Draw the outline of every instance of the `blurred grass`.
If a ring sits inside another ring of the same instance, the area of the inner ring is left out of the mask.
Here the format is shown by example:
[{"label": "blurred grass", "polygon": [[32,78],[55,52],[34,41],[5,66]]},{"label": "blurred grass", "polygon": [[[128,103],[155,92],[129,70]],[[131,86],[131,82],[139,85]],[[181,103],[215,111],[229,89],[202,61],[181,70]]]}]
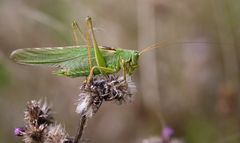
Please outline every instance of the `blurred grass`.
[{"label": "blurred grass", "polygon": [[2,63],[0,63],[0,89],[2,89],[4,87],[8,86],[10,82],[10,78],[11,76],[8,70],[4,64]]}]

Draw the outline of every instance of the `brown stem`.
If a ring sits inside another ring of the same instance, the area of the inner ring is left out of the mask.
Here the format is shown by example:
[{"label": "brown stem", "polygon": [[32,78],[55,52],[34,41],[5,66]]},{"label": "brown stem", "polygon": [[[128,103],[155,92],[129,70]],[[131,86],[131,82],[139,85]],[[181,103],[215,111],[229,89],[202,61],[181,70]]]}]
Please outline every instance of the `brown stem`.
[{"label": "brown stem", "polygon": [[85,126],[87,122],[87,118],[85,114],[84,116],[81,117],[79,125],[76,136],[75,135],[74,143],[77,143],[81,140]]}]

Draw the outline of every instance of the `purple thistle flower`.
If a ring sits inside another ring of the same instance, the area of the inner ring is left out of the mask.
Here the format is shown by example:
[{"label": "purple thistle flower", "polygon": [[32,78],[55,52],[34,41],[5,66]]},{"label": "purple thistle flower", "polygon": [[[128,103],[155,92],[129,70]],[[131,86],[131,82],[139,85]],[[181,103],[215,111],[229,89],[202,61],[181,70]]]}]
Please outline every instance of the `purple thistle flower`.
[{"label": "purple thistle flower", "polygon": [[23,127],[19,127],[15,128],[14,132],[15,136],[23,136],[25,133],[25,128]]},{"label": "purple thistle flower", "polygon": [[174,132],[174,130],[170,127],[164,127],[162,131],[162,134],[161,135],[164,141],[169,141],[172,136]]}]

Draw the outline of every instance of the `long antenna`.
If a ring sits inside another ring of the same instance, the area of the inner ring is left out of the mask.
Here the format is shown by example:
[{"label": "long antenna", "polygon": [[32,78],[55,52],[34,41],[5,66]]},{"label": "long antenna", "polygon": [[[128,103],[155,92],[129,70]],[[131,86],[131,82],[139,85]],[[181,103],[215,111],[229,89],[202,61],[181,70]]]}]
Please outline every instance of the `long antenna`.
[{"label": "long antenna", "polygon": [[[145,48],[141,51],[140,52],[139,54],[142,55],[140,54],[147,52],[145,51],[149,51],[156,48],[165,48],[169,46],[177,45],[182,44],[211,44],[215,45],[220,44],[222,45],[223,43],[213,42],[177,42],[171,43],[164,41],[163,42],[159,42],[149,46]],[[225,43],[226,44],[233,44],[231,43]]]},{"label": "long antenna", "polygon": [[145,52],[156,48],[160,48],[167,47],[167,43],[164,47],[164,43],[156,43],[154,44],[149,46],[145,48],[141,51],[140,52],[139,54],[141,55],[142,53],[146,53]]}]

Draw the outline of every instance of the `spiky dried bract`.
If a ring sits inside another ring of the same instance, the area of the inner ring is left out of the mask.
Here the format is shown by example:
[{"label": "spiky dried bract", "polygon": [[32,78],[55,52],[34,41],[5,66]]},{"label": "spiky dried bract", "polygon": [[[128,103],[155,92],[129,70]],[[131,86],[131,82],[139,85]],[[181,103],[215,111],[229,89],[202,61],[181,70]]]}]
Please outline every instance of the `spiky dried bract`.
[{"label": "spiky dried bract", "polygon": [[23,137],[25,138],[23,139],[25,143],[43,143],[47,134],[47,130],[46,129],[47,125],[45,124],[38,126],[37,127],[32,125],[28,125],[26,128],[26,129],[25,133]]},{"label": "spiky dried bract", "polygon": [[33,100],[29,102],[28,101],[24,115],[25,125],[26,131],[25,129],[24,139],[23,139],[25,143],[43,143],[47,135],[48,130],[47,127],[51,124],[53,123],[53,117],[51,112],[51,108],[48,106],[47,105],[46,101],[44,102],[41,101],[43,100],[35,101],[37,100]]},{"label": "spiky dried bract", "polygon": [[126,80],[122,77],[112,75],[107,77],[105,76],[95,76],[90,83],[87,84],[86,82],[84,83],[83,84],[80,88],[82,91],[79,96],[80,96],[76,110],[76,112],[83,116],[84,114],[88,117],[90,117],[97,112],[103,101],[114,101],[120,104],[125,101],[127,101],[131,100],[133,94],[136,90],[135,84],[134,84],[130,78],[130,77]]},{"label": "spiky dried bract", "polygon": [[[122,76],[120,77],[112,75],[112,76],[107,77],[105,76],[101,76],[95,77],[90,85],[90,91],[97,94],[99,97],[105,101],[115,101],[119,103],[121,103],[125,101],[129,101],[131,98],[133,94],[133,90],[134,92],[136,88],[130,77],[129,76],[125,82],[124,78]],[[82,89],[86,89],[86,85],[84,85],[83,84]]]},{"label": "spiky dried bract", "polygon": [[43,104],[41,100],[39,101],[33,100],[27,103],[26,111],[24,113],[24,119],[26,124],[28,125],[39,126],[43,124],[47,124],[48,125],[52,123],[53,123],[53,117],[51,112],[51,108],[47,106],[46,100]]},{"label": "spiky dried bract", "polygon": [[68,135],[65,130],[59,123],[59,125],[55,124],[57,125],[53,125],[49,126],[48,133],[46,140],[45,139],[44,143],[70,143],[74,142],[72,140],[68,138]]},{"label": "spiky dried bract", "polygon": [[94,97],[96,96],[92,96],[90,92],[82,91],[79,95],[80,98],[78,100],[78,104],[76,108],[76,112],[83,116],[91,117],[93,114],[97,112],[99,106],[98,106],[94,104],[93,105]]}]

